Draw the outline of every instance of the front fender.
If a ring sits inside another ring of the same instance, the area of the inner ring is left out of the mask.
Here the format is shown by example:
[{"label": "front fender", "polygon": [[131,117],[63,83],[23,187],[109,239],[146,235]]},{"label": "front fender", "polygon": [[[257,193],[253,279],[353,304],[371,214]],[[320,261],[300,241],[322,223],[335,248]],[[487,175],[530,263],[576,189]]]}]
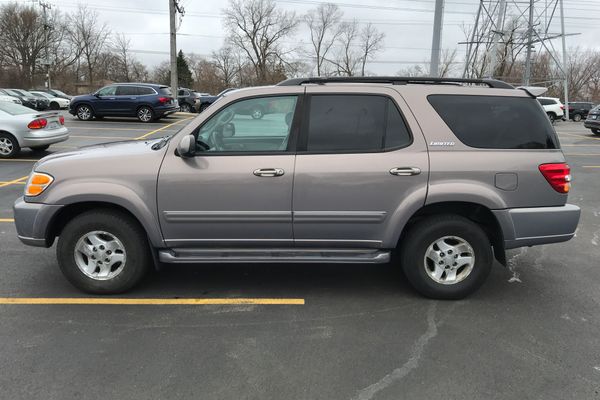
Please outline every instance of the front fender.
[{"label": "front fender", "polygon": [[164,247],[164,242],[156,214],[156,207],[155,192],[149,193],[145,192],[144,198],[148,198],[147,202],[143,200],[139,193],[122,183],[102,182],[70,182],[70,185],[58,185],[51,190],[44,200],[45,203],[65,206],[85,202],[97,202],[113,204],[117,205],[129,211],[140,223],[146,231],[150,241],[154,247]]}]

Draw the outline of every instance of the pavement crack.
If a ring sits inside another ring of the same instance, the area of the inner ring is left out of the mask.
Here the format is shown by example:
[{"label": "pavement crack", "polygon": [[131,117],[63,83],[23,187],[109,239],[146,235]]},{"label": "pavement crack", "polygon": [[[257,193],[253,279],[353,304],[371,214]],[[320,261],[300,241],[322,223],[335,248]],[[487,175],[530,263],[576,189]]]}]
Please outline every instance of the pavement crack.
[{"label": "pavement crack", "polygon": [[409,358],[401,367],[397,368],[377,382],[365,388],[360,390],[354,399],[359,400],[368,400],[373,398],[377,393],[402,379],[418,366],[423,353],[430,340],[436,336],[438,332],[438,326],[435,320],[436,307],[437,303],[433,302],[429,307],[427,314],[427,320],[428,324],[427,329],[417,340],[413,346]]}]

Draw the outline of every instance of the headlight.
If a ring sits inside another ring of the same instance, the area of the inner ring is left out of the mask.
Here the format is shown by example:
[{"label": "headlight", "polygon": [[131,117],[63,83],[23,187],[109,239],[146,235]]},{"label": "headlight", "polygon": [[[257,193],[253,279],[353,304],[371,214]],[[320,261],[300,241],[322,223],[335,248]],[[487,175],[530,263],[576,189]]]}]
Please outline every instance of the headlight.
[{"label": "headlight", "polygon": [[43,173],[37,172],[33,172],[30,176],[27,182],[25,189],[25,196],[32,197],[37,196],[43,192],[53,181],[54,179],[51,175]]}]

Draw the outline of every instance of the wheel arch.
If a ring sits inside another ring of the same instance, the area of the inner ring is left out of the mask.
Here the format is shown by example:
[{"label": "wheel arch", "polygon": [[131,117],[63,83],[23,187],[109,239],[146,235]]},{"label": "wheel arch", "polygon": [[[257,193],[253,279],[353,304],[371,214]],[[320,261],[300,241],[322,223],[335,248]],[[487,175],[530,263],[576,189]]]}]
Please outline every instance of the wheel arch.
[{"label": "wheel arch", "polygon": [[425,217],[433,215],[448,214],[459,215],[464,217],[479,225],[486,233],[492,245],[495,257],[501,264],[506,265],[506,259],[504,245],[504,235],[500,223],[488,207],[477,203],[458,201],[445,201],[436,203],[428,204],[424,206],[411,215],[401,232],[396,247],[398,247],[412,226],[417,223]]}]

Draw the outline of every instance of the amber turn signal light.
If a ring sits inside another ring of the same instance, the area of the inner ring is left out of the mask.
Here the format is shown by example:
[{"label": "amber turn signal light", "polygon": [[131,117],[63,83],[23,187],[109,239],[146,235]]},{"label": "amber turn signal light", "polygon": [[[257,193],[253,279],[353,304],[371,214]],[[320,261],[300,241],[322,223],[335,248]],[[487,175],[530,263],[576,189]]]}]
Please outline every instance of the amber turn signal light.
[{"label": "amber turn signal light", "polygon": [[43,173],[37,172],[33,172],[29,178],[25,188],[25,196],[37,196],[40,194],[53,182],[54,178],[50,175]]}]

